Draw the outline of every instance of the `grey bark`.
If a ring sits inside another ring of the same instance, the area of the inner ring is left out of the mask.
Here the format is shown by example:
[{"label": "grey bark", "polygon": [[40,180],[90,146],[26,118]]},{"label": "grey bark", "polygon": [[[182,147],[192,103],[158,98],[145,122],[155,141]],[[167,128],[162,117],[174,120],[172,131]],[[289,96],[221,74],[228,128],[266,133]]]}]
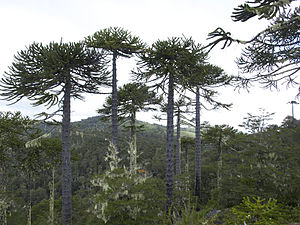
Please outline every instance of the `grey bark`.
[{"label": "grey bark", "polygon": [[189,167],[188,160],[188,148],[186,148],[185,151],[185,173],[188,174]]},{"label": "grey bark", "polygon": [[181,136],[180,129],[181,129],[180,122],[181,122],[180,119],[180,109],[178,106],[177,119],[177,127],[176,140],[177,138],[176,143],[176,175],[180,175],[181,173],[181,148],[180,137],[181,139],[180,134]]},{"label": "grey bark", "polygon": [[[6,179],[4,177],[5,171],[4,171],[5,169],[0,167],[0,191],[3,191],[3,193],[6,193]],[[7,206],[4,205],[3,212],[3,225],[7,225]]]},{"label": "grey bark", "polygon": [[112,142],[118,150],[118,119],[117,110],[118,105],[117,100],[117,77],[116,68],[117,52],[115,51],[113,51],[112,68]]},{"label": "grey bark", "polygon": [[217,187],[219,190],[220,186],[220,185],[222,177],[221,173],[222,165],[222,131],[220,130],[219,138],[218,143],[218,163],[217,178]]},{"label": "grey bark", "polygon": [[131,119],[131,123],[130,128],[132,148],[130,152],[130,170],[134,173],[136,173],[137,165],[137,151],[136,134],[136,112],[132,112]]},{"label": "grey bark", "polygon": [[70,103],[71,89],[71,85],[70,80],[67,80],[65,86],[63,104],[63,109],[62,132],[62,225],[72,225],[72,203],[71,182],[72,182],[70,154],[71,145],[70,140]]},{"label": "grey bark", "polygon": [[201,198],[201,193],[200,195],[201,185],[201,146],[200,127],[200,96],[199,87],[197,87],[196,90],[196,127],[195,131],[196,139],[196,145],[195,154],[196,156],[195,161],[196,159],[195,166],[195,196],[197,196],[199,201]]},{"label": "grey bark", "polygon": [[173,201],[174,178],[174,130],[173,123],[174,101],[174,88],[173,79],[171,75],[169,75],[168,96],[167,117],[167,140],[166,138],[167,143],[166,154],[166,211],[168,214],[171,205]]},{"label": "grey bark", "polygon": [[5,207],[3,214],[4,219],[3,224],[3,225],[7,225],[7,208]]},{"label": "grey bark", "polygon": [[54,197],[55,189],[55,168],[53,165],[52,170],[52,182],[50,182],[50,192],[49,209],[49,223],[50,225],[54,225],[54,205],[55,195]]},{"label": "grey bark", "polygon": [[32,212],[31,214],[32,208],[32,203],[31,188],[32,184],[31,183],[31,172],[29,172],[28,177],[28,192],[29,200],[27,208],[28,208],[28,212],[26,213],[28,213],[27,218],[27,225],[31,225],[32,223]]}]

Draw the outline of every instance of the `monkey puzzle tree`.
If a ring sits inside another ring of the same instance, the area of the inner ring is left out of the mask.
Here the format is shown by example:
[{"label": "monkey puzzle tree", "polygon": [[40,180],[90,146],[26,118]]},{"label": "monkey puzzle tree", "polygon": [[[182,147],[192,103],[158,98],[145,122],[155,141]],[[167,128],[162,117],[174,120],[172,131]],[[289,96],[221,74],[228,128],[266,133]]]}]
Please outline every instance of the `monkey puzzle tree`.
[{"label": "monkey puzzle tree", "polygon": [[[136,113],[140,111],[144,111],[155,110],[154,105],[161,103],[161,97],[158,97],[154,91],[150,91],[148,87],[144,84],[138,83],[129,83],[126,84],[118,90],[118,98],[117,96],[118,104],[118,116],[119,120],[121,120],[125,122],[129,120],[130,122],[129,129],[130,127],[130,137],[132,145],[130,149],[130,168],[131,172],[135,171],[137,156],[136,133],[138,127],[136,123]],[[106,100],[106,101],[102,108],[97,111],[105,118],[111,117],[112,99],[110,95]]]},{"label": "monkey puzzle tree", "polygon": [[191,101],[189,98],[187,102],[187,100],[185,96],[181,96],[174,104],[174,112],[176,116],[177,121],[176,126],[176,173],[174,174],[179,175],[181,174],[181,126],[182,124],[186,124],[190,125],[192,123],[191,122],[184,114],[188,113],[190,112],[189,107],[191,105]]},{"label": "monkey puzzle tree", "polygon": [[136,36],[132,36],[130,32],[121,28],[115,27],[109,27],[111,28],[104,29],[97,32],[93,35],[85,38],[85,43],[90,47],[103,50],[112,55],[112,105],[111,109],[112,113],[112,143],[118,147],[118,120],[117,89],[117,73],[116,62],[118,57],[123,57],[130,58],[135,54],[140,52],[144,49],[144,45],[140,39]]},{"label": "monkey puzzle tree", "polygon": [[161,89],[166,94],[168,99],[167,104],[167,131],[166,164],[166,211],[168,212],[173,201],[174,179],[174,129],[173,125],[174,103],[174,92],[180,88],[179,82],[184,76],[182,70],[192,57],[198,53],[199,50],[193,51],[192,46],[192,40],[190,39],[173,37],[165,41],[157,41],[146,51],[140,55],[140,59],[138,65],[139,67],[136,73],[138,79],[147,82],[152,83],[154,88]]},{"label": "monkey puzzle tree", "polygon": [[25,50],[18,52],[12,65],[1,80],[1,95],[6,100],[17,102],[25,97],[32,101],[34,106],[43,105],[50,107],[58,104],[59,110],[63,112],[62,125],[62,221],[63,225],[67,225],[72,224],[71,173],[70,152],[71,145],[70,140],[70,116],[71,98],[79,99],[83,99],[82,93],[100,93],[98,87],[102,85],[109,85],[108,78],[108,74],[103,63],[103,56],[95,51],[87,49],[83,43],[56,43],[52,42],[46,46],[39,43],[33,43]]},{"label": "monkey puzzle tree", "polygon": [[217,172],[217,189],[220,190],[221,188],[222,173],[223,161],[223,154],[224,148],[229,146],[230,144],[230,140],[234,138],[238,131],[232,127],[231,127],[227,125],[216,125],[214,126],[207,126],[204,132],[203,133],[204,139],[208,142],[212,143],[216,146],[217,150],[217,161],[218,165]]},{"label": "monkey puzzle tree", "polygon": [[[193,112],[190,111],[190,107],[192,104],[191,100],[188,96],[180,95],[178,99],[174,102],[174,117],[175,115],[177,121],[176,124],[176,167],[175,174],[180,176],[181,172],[181,126],[182,124],[187,125],[192,125],[193,127],[193,119],[187,118],[185,114],[189,114]],[[165,102],[161,103],[161,107],[160,111],[164,113],[168,112],[167,111],[167,105]],[[160,121],[165,119],[160,115],[155,115],[154,118]]]},{"label": "monkey puzzle tree", "polygon": [[283,81],[289,84],[299,84],[298,76],[300,69],[299,64],[300,56],[299,52],[300,34],[300,16],[299,18],[300,6],[294,6],[298,3],[293,4],[295,0],[280,1],[278,0],[257,0],[253,1],[248,1],[234,9],[232,17],[235,22],[239,21],[244,22],[256,17],[263,19],[271,20],[270,24],[267,28],[260,32],[249,41],[244,41],[232,38],[230,32],[225,32],[222,28],[218,28],[209,34],[209,39],[216,39],[207,46],[211,48],[222,42],[224,43],[223,48],[230,46],[232,42],[240,43],[246,45],[241,56],[237,61],[239,68],[246,76],[241,78],[241,84],[246,87],[253,81],[259,81],[266,87],[277,87],[279,81]]},{"label": "monkey puzzle tree", "polygon": [[195,169],[195,194],[200,200],[201,178],[201,148],[200,125],[200,110],[201,106],[207,108],[203,102],[200,102],[200,97],[202,97],[208,104],[212,105],[214,109],[220,107],[227,108],[231,105],[221,103],[214,99],[217,93],[214,89],[217,87],[229,84],[231,77],[227,76],[221,68],[205,62],[207,54],[203,52],[202,57],[197,59],[199,60],[194,63],[195,64],[185,65],[190,68],[187,71],[186,77],[183,81],[184,86],[192,91],[195,95],[196,100],[195,105],[195,131],[196,141],[195,152],[196,156]]}]

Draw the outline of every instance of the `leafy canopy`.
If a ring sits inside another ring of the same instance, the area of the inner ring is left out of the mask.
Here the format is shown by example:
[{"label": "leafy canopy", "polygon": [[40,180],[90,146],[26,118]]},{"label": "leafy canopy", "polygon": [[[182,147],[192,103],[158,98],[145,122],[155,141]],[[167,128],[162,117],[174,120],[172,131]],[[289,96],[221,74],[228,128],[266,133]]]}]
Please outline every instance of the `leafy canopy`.
[{"label": "leafy canopy", "polygon": [[50,107],[58,103],[60,95],[64,93],[66,82],[70,81],[71,85],[71,97],[82,99],[82,93],[101,93],[97,88],[100,85],[109,85],[107,69],[103,64],[104,59],[104,55],[100,54],[93,50],[88,49],[83,43],[58,43],[52,42],[46,46],[40,43],[33,43],[24,50],[18,52],[12,65],[1,80],[1,94],[5,100],[17,102],[25,97],[33,101],[34,106],[44,104]]},{"label": "leafy canopy", "polygon": [[293,0],[286,0],[282,1],[274,0],[258,0],[256,1],[247,1],[246,3],[235,8],[232,17],[234,21],[238,21],[245,22],[252,18],[257,17],[260,19],[265,19],[270,20],[270,25],[256,35],[251,39],[247,41],[240,40],[232,38],[231,33],[225,31],[220,27],[209,34],[209,39],[215,39],[207,47],[211,49],[219,43],[223,43],[222,49],[229,46],[234,42],[241,43],[246,45],[241,56],[237,61],[239,68],[242,73],[248,75],[240,78],[240,84],[244,87],[248,87],[252,81],[259,81],[266,87],[277,87],[279,81],[283,81],[290,85],[299,83],[297,75],[300,69],[299,64],[300,54],[299,56],[300,26],[300,7],[292,4]]},{"label": "leafy canopy", "polygon": [[[159,104],[161,98],[157,96],[154,91],[150,91],[148,87],[144,84],[138,83],[129,83],[118,89],[118,107],[119,119],[123,119],[131,116],[137,112],[141,111],[156,110],[152,105]],[[98,110],[98,114],[99,113],[109,116],[111,115],[112,99],[110,95],[106,100],[106,101],[102,108]]]},{"label": "leafy canopy", "polygon": [[115,52],[117,55],[128,58],[132,56],[132,54],[141,52],[145,46],[145,44],[141,41],[139,37],[135,36],[134,36],[128,31],[124,29],[117,27],[111,27],[99,31],[94,33],[94,35],[86,37],[85,39],[85,43],[90,47],[96,48],[100,48],[112,53]]}]

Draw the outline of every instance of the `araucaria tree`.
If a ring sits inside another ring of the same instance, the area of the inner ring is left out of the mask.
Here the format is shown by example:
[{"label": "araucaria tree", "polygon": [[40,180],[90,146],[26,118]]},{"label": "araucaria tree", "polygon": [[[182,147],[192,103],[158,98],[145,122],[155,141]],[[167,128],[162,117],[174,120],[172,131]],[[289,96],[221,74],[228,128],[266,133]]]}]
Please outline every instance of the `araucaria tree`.
[{"label": "araucaria tree", "polygon": [[[203,52],[202,51],[202,55],[193,63],[195,64],[185,65],[189,68],[186,71],[187,73],[183,82],[184,87],[192,91],[195,95],[195,134],[196,138],[195,157],[195,195],[200,200],[201,196],[200,192],[201,188],[201,148],[200,125],[200,107],[208,108],[204,102],[200,103],[200,97],[202,97],[207,104],[211,105],[214,109],[220,107],[227,108],[231,105],[218,102],[215,98],[217,91],[214,89],[220,86],[228,85],[231,80],[231,77],[227,76],[221,68],[213,65],[206,62],[207,53]],[[199,48],[199,46],[194,45],[194,47]]]},{"label": "araucaria tree", "polygon": [[87,49],[83,43],[52,43],[45,45],[38,43],[33,43],[25,50],[18,52],[12,65],[1,80],[1,95],[7,100],[17,102],[25,97],[32,101],[34,106],[41,105],[45,105],[49,107],[59,104],[59,111],[63,111],[62,126],[62,222],[63,225],[68,225],[72,224],[72,204],[71,183],[72,179],[71,174],[70,149],[71,148],[70,137],[70,116],[71,98],[83,99],[82,93],[100,93],[99,86],[104,85],[109,85],[108,76],[105,65],[103,62],[103,55],[93,50]]},{"label": "araucaria tree", "polygon": [[223,42],[223,48],[227,47],[233,42],[241,43],[246,45],[241,56],[237,61],[239,68],[245,75],[241,80],[241,84],[246,87],[253,81],[259,81],[266,87],[277,87],[279,81],[286,82],[288,85],[293,84],[299,84],[298,76],[300,69],[299,65],[300,59],[300,12],[300,7],[293,3],[295,0],[280,1],[276,0],[258,0],[254,1],[248,1],[234,9],[232,17],[234,21],[239,21],[244,22],[256,17],[262,19],[271,20],[270,25],[250,40],[244,41],[232,38],[230,32],[225,32],[222,28],[218,28],[209,34],[209,38],[215,40],[208,45],[211,49],[219,43]]},{"label": "araucaria tree", "polygon": [[180,86],[179,84],[184,75],[182,71],[184,65],[188,63],[190,59],[191,53],[192,41],[189,39],[180,38],[174,37],[176,38],[171,38],[165,41],[156,41],[145,53],[140,55],[139,68],[137,73],[137,78],[143,81],[148,82],[158,89],[160,89],[166,94],[168,99],[167,104],[167,131],[166,164],[166,210],[168,213],[173,200],[174,178],[174,126],[173,122],[174,106],[174,93]]},{"label": "araucaria tree", "polygon": [[[136,123],[136,116],[137,112],[142,111],[156,110],[155,106],[161,102],[161,97],[157,96],[157,95],[154,91],[150,91],[148,87],[144,84],[138,83],[129,83],[126,84],[118,90],[118,117],[120,121],[124,122],[129,121],[130,123],[129,127],[130,129],[130,139],[131,143],[130,152],[130,171],[135,173],[137,162],[137,152],[136,135],[138,127]],[[97,111],[105,118],[111,117],[112,99],[110,95],[106,100],[106,101],[102,108]]]},{"label": "araucaria tree", "polygon": [[[182,124],[186,125],[190,125],[193,126],[193,120],[195,119],[187,118],[185,114],[189,114],[189,118],[191,116],[192,110],[191,112],[190,107],[192,104],[191,100],[189,97],[180,94],[179,98],[174,102],[174,116],[176,119],[176,166],[175,175],[180,175],[181,173],[181,126]],[[167,111],[167,105],[164,101],[161,105],[160,109],[162,113],[166,113]],[[154,116],[154,118],[158,120],[160,120],[158,121],[164,120],[161,115]]]},{"label": "araucaria tree", "polygon": [[181,175],[181,126],[182,124],[189,125],[193,122],[183,114],[190,113],[189,107],[191,104],[191,100],[185,96],[181,96],[174,104],[174,113],[176,117],[177,120],[176,125],[176,173],[174,174],[179,175]]},{"label": "araucaria tree", "polygon": [[144,49],[144,45],[140,39],[136,36],[132,36],[130,32],[121,28],[115,27],[109,27],[111,28],[104,29],[97,32],[93,35],[85,38],[85,43],[90,47],[98,49],[105,50],[107,53],[112,55],[112,109],[111,107],[112,113],[112,141],[114,145],[118,148],[118,120],[117,89],[117,73],[116,62],[118,57],[123,57],[130,58],[135,54],[140,52]]}]

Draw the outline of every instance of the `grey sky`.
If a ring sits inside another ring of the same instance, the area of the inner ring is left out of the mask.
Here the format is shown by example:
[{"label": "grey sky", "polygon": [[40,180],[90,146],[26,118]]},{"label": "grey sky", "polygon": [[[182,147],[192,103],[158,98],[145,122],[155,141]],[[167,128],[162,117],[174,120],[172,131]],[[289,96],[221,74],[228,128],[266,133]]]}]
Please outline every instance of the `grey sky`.
[{"label": "grey sky", "polygon": [[[218,27],[222,27],[232,33],[236,38],[248,39],[263,28],[267,23],[263,21],[255,21],[244,23],[233,23],[230,18],[233,8],[245,1],[239,0],[213,0],[207,1],[183,0],[43,0],[0,0],[1,41],[0,46],[0,77],[13,60],[13,56],[17,51],[22,50],[34,41],[47,44],[51,41],[77,41],[81,40],[86,36],[91,35],[98,30],[112,26],[118,26],[127,29],[150,45],[158,39],[162,40],[174,36],[179,36],[183,34],[188,37],[192,36],[197,42],[204,44],[208,43],[206,39],[208,33]],[[231,111],[219,110],[212,112],[202,111],[202,121],[207,120],[213,124],[228,124],[236,126],[242,122],[242,118],[249,112],[255,114],[259,108],[264,108],[270,112],[276,112],[273,123],[281,123],[285,116],[291,113],[291,106],[286,103],[293,100],[298,91],[298,87],[288,90],[282,85],[281,92],[264,90],[257,88],[252,88],[250,93],[243,91],[239,93],[227,88],[220,89],[220,99],[234,104]],[[224,68],[227,73],[232,74],[238,73],[234,60],[241,52],[240,46],[234,45],[222,51],[219,46],[210,53],[210,62]],[[75,101],[72,106],[72,120],[78,120],[96,115],[96,111],[103,103],[105,96],[87,96],[85,102]],[[22,101],[16,105],[8,106],[6,102],[0,101],[0,110],[20,111],[25,114],[30,115],[40,112],[41,108],[32,108],[27,101]],[[134,68],[134,60],[119,60],[118,67],[119,86],[125,83],[130,79],[130,70]],[[147,114],[139,114],[138,118],[150,121],[151,116]],[[299,119],[300,107],[295,104],[295,116]]]}]

